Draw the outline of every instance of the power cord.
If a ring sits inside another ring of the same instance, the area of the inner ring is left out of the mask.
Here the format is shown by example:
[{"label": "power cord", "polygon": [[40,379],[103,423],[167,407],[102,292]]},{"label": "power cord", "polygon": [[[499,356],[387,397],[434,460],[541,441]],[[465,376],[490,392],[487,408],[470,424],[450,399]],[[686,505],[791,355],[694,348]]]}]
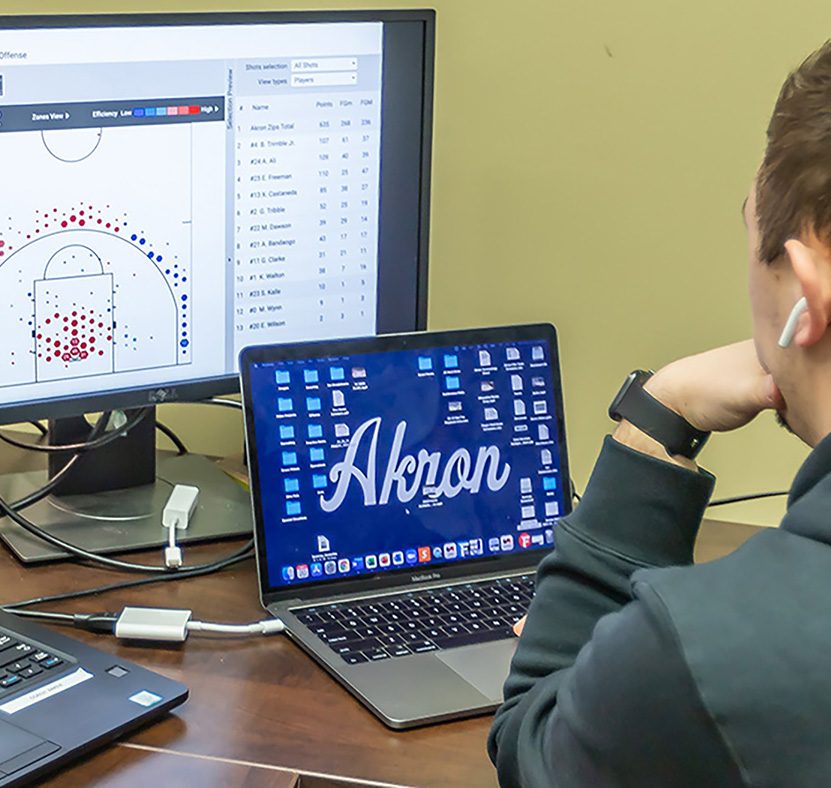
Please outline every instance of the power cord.
[{"label": "power cord", "polygon": [[718,499],[710,502],[708,506],[711,507],[724,505],[752,500],[759,499],[782,496],[787,496],[790,491],[784,491],[767,492],[743,495]]},{"label": "power cord", "polygon": [[208,399],[197,401],[196,404],[210,404],[232,408],[241,410],[243,407],[241,402],[234,400],[225,399],[220,397],[213,397]]},{"label": "power cord", "polygon": [[[182,563],[180,550],[172,537],[165,554],[166,558],[165,566],[155,566],[120,560],[88,551],[70,543],[41,528],[21,515],[19,511],[47,496],[60,482],[78,459],[79,453],[101,447],[113,441],[133,428],[152,411],[146,407],[122,425],[101,437],[97,437],[109,422],[110,412],[103,413],[92,429],[89,440],[81,443],[58,446],[47,446],[17,441],[0,434],[0,439],[19,448],[36,451],[71,451],[76,452],[61,470],[43,487],[25,498],[11,504],[0,498],[0,515],[6,516],[33,536],[77,558],[113,569],[132,572],[165,573],[180,571]],[[228,404],[234,402],[217,398],[214,404]]]},{"label": "power cord", "polygon": [[254,554],[254,543],[253,538],[231,555],[213,562],[195,566],[164,574],[132,579],[86,589],[64,592],[1,605],[0,610],[21,616],[46,620],[65,619],[68,614],[33,611],[26,609],[35,605],[78,599],[161,582],[174,582],[189,578],[209,575],[252,558]]},{"label": "power cord", "polygon": [[48,435],[48,429],[41,423],[37,421],[29,421],[28,423],[33,426],[37,428],[40,433],[45,436]]},{"label": "power cord", "polygon": [[177,456],[183,456],[189,454],[189,452],[186,446],[176,433],[170,428],[158,420],[156,422],[156,428],[165,435],[167,436],[177,449]]},{"label": "power cord", "polygon": [[[38,502],[49,495],[66,477],[76,464],[81,456],[80,452],[76,452],[67,461],[61,469],[51,478],[47,484],[15,502],[10,503],[9,506],[16,511],[20,511]],[[90,432],[90,439],[96,438],[105,427],[109,420],[111,412],[103,412]],[[6,440],[1,435],[0,439]]]},{"label": "power cord", "polygon": [[[152,408],[143,408],[122,424],[103,435],[80,443],[56,445],[31,443],[10,438],[6,435],[0,434],[0,439],[10,445],[27,450],[44,453],[73,452],[84,452],[96,449],[113,442],[128,432],[149,415]],[[96,424],[96,428],[106,414],[107,420],[103,422],[105,426],[112,412],[105,412]]]}]

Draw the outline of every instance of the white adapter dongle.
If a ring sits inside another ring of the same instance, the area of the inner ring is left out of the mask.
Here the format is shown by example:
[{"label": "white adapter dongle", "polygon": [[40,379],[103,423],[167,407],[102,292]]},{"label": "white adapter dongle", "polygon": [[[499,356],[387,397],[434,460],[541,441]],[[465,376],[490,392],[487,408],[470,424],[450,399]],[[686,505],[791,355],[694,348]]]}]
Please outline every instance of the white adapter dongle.
[{"label": "white adapter dongle", "polygon": [[160,609],[140,607],[124,607],[115,624],[114,633],[118,638],[125,639],[173,641],[184,641],[188,634],[188,623],[192,616],[192,611],[176,609]]},{"label": "white adapter dongle", "polygon": [[197,502],[199,491],[197,487],[188,485],[176,484],[164,508],[162,516],[162,523],[164,527],[169,528],[186,529]]}]

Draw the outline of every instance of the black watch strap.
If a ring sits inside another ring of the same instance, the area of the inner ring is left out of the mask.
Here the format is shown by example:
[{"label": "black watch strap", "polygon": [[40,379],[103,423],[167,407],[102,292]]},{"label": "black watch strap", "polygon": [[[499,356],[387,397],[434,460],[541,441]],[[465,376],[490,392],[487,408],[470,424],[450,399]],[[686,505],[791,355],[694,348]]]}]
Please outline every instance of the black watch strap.
[{"label": "black watch strap", "polygon": [[681,416],[661,403],[644,390],[643,386],[653,373],[643,370],[636,370],[630,374],[610,406],[609,411],[610,417],[617,421],[625,419],[663,445],[669,454],[682,456],[692,459],[700,452],[711,433],[697,429]]}]

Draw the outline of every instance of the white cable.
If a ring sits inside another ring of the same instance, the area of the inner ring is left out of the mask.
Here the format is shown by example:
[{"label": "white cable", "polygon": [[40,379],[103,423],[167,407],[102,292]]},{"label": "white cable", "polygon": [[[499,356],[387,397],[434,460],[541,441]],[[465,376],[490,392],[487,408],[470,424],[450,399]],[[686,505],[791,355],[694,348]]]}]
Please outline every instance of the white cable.
[{"label": "white cable", "polygon": [[199,489],[193,486],[178,484],[174,486],[162,513],[162,524],[169,529],[168,546],[164,550],[165,565],[169,568],[180,568],[183,563],[182,549],[176,543],[176,531],[180,529],[185,530],[188,526],[199,496]]},{"label": "white cable", "polygon": [[285,628],[283,621],[276,618],[268,619],[249,624],[239,625],[192,621],[192,610],[183,609],[125,607],[116,620],[113,630],[116,636],[123,639],[161,641],[185,641],[191,631],[223,634],[240,636],[273,634],[283,632]]},{"label": "white cable", "polygon": [[283,632],[285,628],[284,623],[279,619],[268,619],[246,625],[234,625],[195,621],[187,621],[187,631],[206,632],[239,635],[255,635],[260,634],[265,635]]}]

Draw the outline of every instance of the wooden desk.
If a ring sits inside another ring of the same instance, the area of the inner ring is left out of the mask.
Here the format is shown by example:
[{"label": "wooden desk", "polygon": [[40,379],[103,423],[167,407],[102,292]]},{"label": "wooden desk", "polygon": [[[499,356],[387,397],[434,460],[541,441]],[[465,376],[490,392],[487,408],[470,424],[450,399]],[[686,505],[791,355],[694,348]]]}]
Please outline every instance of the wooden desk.
[{"label": "wooden desk", "polygon": [[[487,788],[498,784],[484,747],[491,720],[490,716],[403,732],[389,731],[286,637],[234,639],[192,635],[186,644],[170,647],[125,645],[114,639],[73,631],[76,637],[189,685],[191,699],[166,719],[93,756],[42,785],[66,788],[90,785],[123,788],[157,783],[165,788],[197,784],[202,788],[234,786],[281,788],[321,788],[369,783],[438,788]],[[192,608],[196,619],[240,623],[262,619],[254,562],[250,561],[210,577],[153,585],[93,598],[48,605],[49,610],[80,612],[117,611],[126,605]],[[116,573],[65,563],[26,569],[0,547],[0,599],[6,602],[113,582],[124,577]],[[707,560],[729,552],[758,529],[753,526],[711,522],[704,525],[697,552],[698,560]],[[191,565],[231,552],[239,543],[187,548],[184,556]],[[149,562],[161,562],[161,551],[139,557]]]}]

